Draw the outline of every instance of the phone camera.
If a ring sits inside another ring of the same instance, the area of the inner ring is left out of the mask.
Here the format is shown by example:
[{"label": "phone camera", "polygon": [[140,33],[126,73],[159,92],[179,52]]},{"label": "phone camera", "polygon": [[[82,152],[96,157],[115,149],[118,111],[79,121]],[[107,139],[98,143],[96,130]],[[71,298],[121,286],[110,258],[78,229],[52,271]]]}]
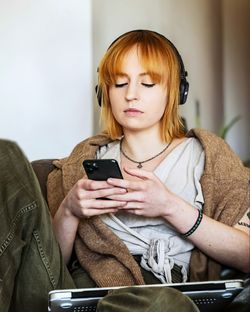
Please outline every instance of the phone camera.
[{"label": "phone camera", "polygon": [[85,169],[87,173],[92,173],[96,170],[98,169],[98,164],[95,162],[91,163],[93,162],[87,162],[85,165]]}]

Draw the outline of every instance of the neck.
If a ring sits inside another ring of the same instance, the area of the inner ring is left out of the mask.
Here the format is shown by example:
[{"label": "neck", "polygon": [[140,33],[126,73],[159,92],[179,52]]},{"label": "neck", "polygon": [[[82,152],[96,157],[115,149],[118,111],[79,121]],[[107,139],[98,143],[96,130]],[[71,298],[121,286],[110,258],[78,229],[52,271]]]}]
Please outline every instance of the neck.
[{"label": "neck", "polygon": [[167,143],[163,142],[161,139],[159,134],[155,135],[157,134],[151,132],[149,133],[145,133],[145,131],[142,133],[137,132],[136,134],[134,133],[126,133],[126,130],[124,133],[123,143],[122,146],[123,150],[126,154],[132,158],[137,161],[142,161],[153,156],[158,152],[159,152],[165,147]]}]

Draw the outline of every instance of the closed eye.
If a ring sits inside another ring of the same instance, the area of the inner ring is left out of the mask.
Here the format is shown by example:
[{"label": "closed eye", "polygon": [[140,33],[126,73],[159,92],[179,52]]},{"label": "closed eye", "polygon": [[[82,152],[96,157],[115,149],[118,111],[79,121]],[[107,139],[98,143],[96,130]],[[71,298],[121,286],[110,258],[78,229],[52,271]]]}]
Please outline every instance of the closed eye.
[{"label": "closed eye", "polygon": [[148,84],[150,83],[142,83],[142,85],[148,88],[150,88],[154,86],[156,85],[153,83]]},{"label": "closed eye", "polygon": [[115,86],[117,88],[121,88],[127,85],[127,83],[116,83]]}]

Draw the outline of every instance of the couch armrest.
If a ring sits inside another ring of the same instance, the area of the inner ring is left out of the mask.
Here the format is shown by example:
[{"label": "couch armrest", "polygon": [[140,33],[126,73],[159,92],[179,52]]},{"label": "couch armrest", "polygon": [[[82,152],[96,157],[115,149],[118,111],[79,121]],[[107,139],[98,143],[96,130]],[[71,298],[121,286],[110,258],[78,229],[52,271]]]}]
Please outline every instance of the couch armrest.
[{"label": "couch armrest", "polygon": [[36,160],[31,162],[31,164],[36,175],[38,179],[41,189],[43,195],[47,202],[47,182],[48,174],[55,168],[52,162],[56,159],[42,159],[40,160]]}]

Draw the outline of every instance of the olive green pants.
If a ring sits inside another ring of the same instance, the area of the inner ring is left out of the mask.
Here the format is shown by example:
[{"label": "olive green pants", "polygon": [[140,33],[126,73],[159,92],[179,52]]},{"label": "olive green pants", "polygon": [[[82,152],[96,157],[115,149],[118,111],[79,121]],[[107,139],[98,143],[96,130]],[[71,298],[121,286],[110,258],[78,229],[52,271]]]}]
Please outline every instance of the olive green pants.
[{"label": "olive green pants", "polygon": [[[8,141],[0,140],[0,311],[41,312],[47,312],[48,292],[54,289],[82,287],[94,287],[95,283],[81,268],[74,270],[70,274],[64,262],[57,242],[53,233],[50,214],[46,203],[42,196],[38,182],[29,162],[15,143]],[[196,307],[192,304],[191,310],[182,302],[192,302],[188,300],[180,301],[174,298],[186,297],[179,292],[178,296],[170,290],[165,303],[160,304],[161,308],[152,307],[152,311],[173,311],[197,311]],[[142,305],[153,300],[157,295],[154,290],[144,295],[142,289],[136,300],[139,312]],[[124,297],[121,301],[121,309],[115,304],[115,310],[105,306],[105,311],[124,311],[122,305]],[[127,295],[127,301],[134,297],[132,289]],[[132,300],[133,312],[138,310],[134,305]],[[151,278],[146,278],[147,282],[153,282]],[[99,310],[104,312],[102,305]],[[169,309],[166,310],[166,303]],[[161,303],[163,298],[161,294]]]},{"label": "olive green pants", "polygon": [[58,288],[70,288],[75,287],[74,283],[63,261],[59,248],[52,231],[51,221],[48,209],[40,191],[40,187],[28,161],[20,150],[16,144],[8,141],[0,140],[0,308],[1,312],[10,311],[47,311],[48,291]]}]

